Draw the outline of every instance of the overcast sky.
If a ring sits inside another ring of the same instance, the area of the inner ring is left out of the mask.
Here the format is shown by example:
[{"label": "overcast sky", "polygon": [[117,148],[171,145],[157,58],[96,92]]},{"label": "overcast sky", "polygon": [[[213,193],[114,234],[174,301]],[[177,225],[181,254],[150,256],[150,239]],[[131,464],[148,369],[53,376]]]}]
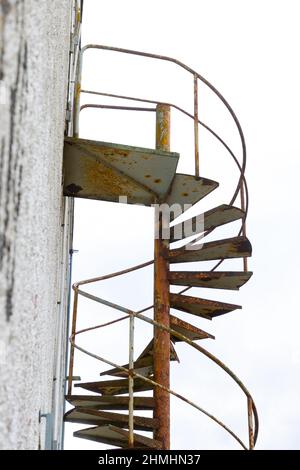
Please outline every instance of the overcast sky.
[{"label": "overcast sky", "polygon": [[[253,256],[249,261],[249,269],[255,274],[239,293],[195,288],[189,293],[205,298],[241,304],[243,308],[209,322],[187,314],[180,316],[216,336],[216,340],[204,340],[200,344],[219,357],[236,372],[253,394],[260,417],[260,430],[257,449],[299,449],[300,396],[299,299],[299,149],[300,70],[299,63],[299,2],[295,0],[184,0],[137,1],[133,0],[84,0],[83,44],[95,43],[145,51],[174,57],[191,66],[215,85],[229,101],[239,118],[245,134],[248,149],[247,176],[250,193],[250,203],[247,232],[253,247]],[[80,251],[74,258],[73,280],[79,280],[123,269],[153,258],[153,209],[94,201],[76,200],[74,248]],[[100,91],[166,100],[192,110],[192,77],[170,64],[112,53],[88,51],[85,58],[83,87]],[[176,347],[181,363],[172,365],[171,387],[222,419],[247,441],[246,400],[234,383],[212,363],[184,344]],[[152,114],[91,110],[84,110],[81,115],[80,136],[97,140],[154,148],[154,118]],[[172,400],[172,449],[238,449],[233,439],[207,418],[176,399]],[[197,206],[198,212],[229,202],[239,175],[226,152],[202,130],[200,136],[200,175],[219,181],[220,187]],[[88,288],[91,292],[134,310],[152,304],[152,269],[146,270]],[[121,323],[107,331],[96,332],[79,341],[94,352],[123,364],[128,363],[127,326]],[[241,152],[237,136],[229,115],[202,86],[199,93],[199,117],[219,132],[236,152]],[[172,131],[171,150],[181,153],[179,172],[193,172],[193,123],[172,111]],[[81,300],[78,327],[92,325],[117,317],[115,312]],[[99,372],[108,368],[95,361],[77,354],[74,373],[86,381],[98,380]],[[65,449],[100,449],[100,445],[71,437],[74,430],[85,426],[67,424]],[[136,351],[138,355],[151,337],[151,326],[136,325]],[[239,225],[233,224],[218,232],[216,239],[236,235]],[[237,261],[226,264],[221,270],[239,270],[243,267]],[[83,97],[82,102],[109,103],[105,100]],[[203,269],[197,264],[190,269]]]}]

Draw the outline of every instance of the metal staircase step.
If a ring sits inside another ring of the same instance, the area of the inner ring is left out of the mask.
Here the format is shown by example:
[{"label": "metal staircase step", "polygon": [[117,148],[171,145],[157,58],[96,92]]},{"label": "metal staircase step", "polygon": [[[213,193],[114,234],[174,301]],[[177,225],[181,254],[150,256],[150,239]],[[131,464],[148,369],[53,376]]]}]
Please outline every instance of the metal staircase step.
[{"label": "metal staircase step", "polygon": [[[97,410],[89,408],[77,407],[70,410],[66,413],[64,417],[64,421],[68,422],[102,426],[111,424],[119,427],[128,428],[128,415],[124,414],[102,411]],[[157,420],[152,418],[145,417],[139,416],[134,416],[134,426],[136,430],[148,431],[152,432],[157,426]]]},{"label": "metal staircase step", "polygon": [[192,235],[197,234],[240,219],[244,216],[244,212],[240,209],[229,205],[224,204],[219,206],[178,224],[177,224],[170,228],[170,242],[183,239]]},{"label": "metal staircase step", "polygon": [[[134,363],[134,371],[144,376],[148,376],[153,375],[153,338],[144,350]],[[100,373],[100,376],[109,375],[121,377],[125,377],[127,376],[126,372],[122,371],[121,372],[118,368],[114,368]],[[174,345],[170,341],[170,360],[179,362],[179,359],[175,350]],[[122,366],[129,369],[129,364],[126,364]]]},{"label": "metal staircase step", "polygon": [[170,293],[170,306],[175,309],[179,310],[199,316],[206,318],[210,320],[215,317],[232,311],[236,309],[240,309],[242,307],[237,305],[214,301],[178,294]]},{"label": "metal staircase step", "polygon": [[178,285],[196,287],[200,287],[222,289],[237,290],[241,287],[249,280],[253,273],[251,272],[229,272],[211,271],[207,272],[189,271],[185,271],[175,272],[173,271],[169,273],[169,277],[170,284],[174,285]]},{"label": "metal staircase step", "polygon": [[172,205],[176,213],[170,212],[170,220],[174,220],[178,216],[211,192],[220,185],[216,182],[205,178],[199,177],[198,178],[192,175],[181,174],[177,173],[174,178],[169,192],[164,202],[172,209]]},{"label": "metal staircase step", "polygon": [[201,244],[198,249],[196,244],[194,249],[185,249],[185,246],[179,249],[169,250],[169,263],[175,263],[205,261],[223,259],[250,257],[252,253],[252,248],[248,239],[244,237],[235,237]]},{"label": "metal staircase step", "polygon": [[[106,410],[128,410],[129,402],[129,397],[119,396],[111,396],[75,395],[66,396],[66,400],[75,407],[80,407],[97,409]],[[153,397],[140,397],[134,396],[134,410],[152,410],[154,407],[154,401]]]},{"label": "metal staircase step", "polygon": [[148,149],[76,138],[66,137],[64,148],[64,195],[69,196],[95,199],[115,202],[119,202],[119,196],[127,196],[127,203],[150,205],[164,198],[168,192],[176,171],[179,154],[165,151]]},{"label": "metal staircase step", "polygon": [[[151,375],[153,375],[153,360],[152,356],[147,356],[140,359],[137,359],[134,363],[134,370],[135,372],[147,377]],[[100,376],[107,375],[122,377],[123,377],[127,376],[126,372],[122,371],[121,371],[117,368],[113,368],[100,373]],[[121,367],[129,368],[129,364],[126,364]]]},{"label": "metal staircase step", "polygon": [[[209,338],[214,339],[216,338],[212,335],[206,332],[205,331],[194,326],[189,323],[182,320],[172,315],[170,315],[170,327],[174,330],[190,339],[190,340],[194,341]],[[172,341],[174,342],[178,342],[183,341],[175,336],[172,336]]]},{"label": "metal staircase step", "polygon": [[[79,383],[74,385],[76,387],[80,387],[90,391],[104,395],[115,395],[124,394],[128,393],[128,379],[121,379],[117,380],[113,380],[92,382],[83,383]],[[150,384],[139,378],[134,379],[134,392],[149,390],[153,390],[153,385]]]},{"label": "metal staircase step", "polygon": [[[124,448],[128,448],[128,442],[129,432],[125,430],[111,425],[106,426],[98,426],[80,430],[73,433],[74,437],[82,438],[118,447]],[[160,449],[162,446],[160,442],[156,440],[148,438],[144,436],[134,433],[134,448],[145,448]]]},{"label": "metal staircase step", "polygon": [[[147,448],[160,449],[163,445],[157,440],[149,438],[148,437],[137,434],[134,433],[134,438],[135,444],[136,444],[147,447]],[[110,426],[111,429],[128,439],[129,432],[123,429],[115,427],[116,426]]]}]

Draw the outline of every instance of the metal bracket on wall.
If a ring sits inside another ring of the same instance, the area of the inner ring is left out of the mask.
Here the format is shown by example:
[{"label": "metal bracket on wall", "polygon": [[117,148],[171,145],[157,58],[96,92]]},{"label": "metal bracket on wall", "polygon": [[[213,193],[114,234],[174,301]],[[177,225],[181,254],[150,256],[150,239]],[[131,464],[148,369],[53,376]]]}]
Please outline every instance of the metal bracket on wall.
[{"label": "metal bracket on wall", "polygon": [[41,411],[39,411],[39,421],[41,424],[42,418],[46,419],[45,436],[44,450],[55,450],[56,448],[56,444],[55,446],[56,441],[53,441],[53,417],[52,413],[41,413]]},{"label": "metal bracket on wall", "polygon": [[[81,377],[79,376],[72,376],[72,381],[81,381]],[[66,376],[66,381],[70,380],[69,379],[69,376]]]},{"label": "metal bracket on wall", "polygon": [[65,118],[67,122],[71,122],[72,116],[72,106],[70,101],[69,100],[66,110],[66,118]]},{"label": "metal bracket on wall", "polygon": [[76,48],[79,46],[79,37],[77,33],[73,34],[71,34],[70,47],[70,51],[71,53],[75,53]]}]

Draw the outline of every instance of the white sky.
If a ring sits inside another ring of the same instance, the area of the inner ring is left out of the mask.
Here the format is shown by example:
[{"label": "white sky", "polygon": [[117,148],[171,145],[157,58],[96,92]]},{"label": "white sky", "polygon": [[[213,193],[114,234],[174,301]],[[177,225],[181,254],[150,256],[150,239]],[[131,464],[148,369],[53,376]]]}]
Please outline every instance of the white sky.
[{"label": "white sky", "polygon": [[[299,311],[298,307],[299,225],[299,111],[300,107],[299,26],[300,3],[295,0],[226,0],[184,0],[121,1],[84,0],[83,44],[94,43],[141,50],[174,57],[191,66],[215,85],[224,95],[238,115],[246,137],[248,151],[247,176],[250,192],[250,207],[247,231],[253,247],[253,256],[249,261],[249,269],[255,273],[248,284],[239,292],[193,289],[189,294],[211,299],[241,304],[243,309],[218,318],[211,322],[186,314],[180,316],[216,335],[216,341],[208,340],[199,343],[219,357],[239,375],[254,396],[260,417],[260,431],[257,449],[299,449],[300,389]],[[123,269],[152,258],[153,248],[153,218],[152,209],[93,201],[76,200],[75,246],[80,251],[74,258],[73,281]],[[192,110],[192,77],[172,65],[108,52],[86,52],[83,87],[100,91],[167,100]],[[172,387],[222,419],[246,440],[246,402],[243,395],[230,379],[212,363],[184,344],[177,348],[181,363],[172,365]],[[80,137],[147,147],[154,147],[154,118],[151,114],[90,110],[83,110],[80,124]],[[176,399],[172,400],[172,449],[223,449],[238,448],[234,440],[207,418]],[[200,131],[200,175],[220,182],[220,188],[199,204],[199,212],[229,201],[238,175],[227,153],[205,133]],[[152,270],[148,268],[123,278],[105,282],[89,290],[107,299],[135,309],[152,304]],[[99,354],[123,364],[127,363],[127,327],[121,323],[108,332],[94,333],[79,342]],[[235,130],[222,106],[201,86],[199,97],[200,118],[217,130],[238,153],[240,149]],[[173,111],[171,150],[181,152],[179,171],[193,173],[193,122]],[[78,326],[94,325],[116,317],[117,313],[82,300]],[[98,380],[99,372],[107,368],[96,361],[78,355],[74,375],[80,374],[84,381]],[[86,426],[67,424],[65,449],[100,449],[101,445],[72,438],[72,431]],[[136,325],[136,350],[138,355],[151,336],[151,326]],[[218,232],[218,238],[235,236],[238,226],[233,224]],[[221,269],[240,269],[242,263],[230,262]],[[91,99],[84,97],[81,102],[108,102],[102,99]],[[202,269],[196,263],[191,269]]]}]

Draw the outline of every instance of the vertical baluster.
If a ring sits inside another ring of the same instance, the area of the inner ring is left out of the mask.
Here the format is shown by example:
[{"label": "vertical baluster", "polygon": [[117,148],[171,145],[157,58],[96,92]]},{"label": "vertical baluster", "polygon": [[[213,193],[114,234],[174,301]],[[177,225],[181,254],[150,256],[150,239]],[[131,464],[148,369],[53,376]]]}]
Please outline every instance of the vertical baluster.
[{"label": "vertical baluster", "polygon": [[[70,351],[69,365],[68,384],[68,395],[71,395],[72,391],[73,370],[74,366],[74,355],[75,349],[73,344],[71,344]],[[75,341],[76,325],[77,319],[78,297],[78,289],[76,288],[74,292],[73,314],[72,323],[72,340]]]},{"label": "vertical baluster", "polygon": [[195,176],[198,177],[199,175],[199,143],[198,128],[199,130],[198,123],[198,79],[197,74],[194,74],[194,130],[195,150]]},{"label": "vertical baluster", "polygon": [[254,447],[254,441],[253,422],[253,406],[252,399],[249,397],[247,397],[248,418],[248,424],[249,442],[249,450],[252,450]]},{"label": "vertical baluster", "polygon": [[133,415],[134,411],[134,399],[133,395],[134,387],[134,378],[132,373],[134,366],[134,316],[135,315],[131,314],[129,320],[129,368],[130,372],[128,380],[129,402],[129,423],[128,421],[129,429],[128,446],[133,448],[134,444],[134,419]]},{"label": "vertical baluster", "polygon": [[[245,202],[244,187],[244,183],[245,182],[241,181],[240,188],[240,192],[241,208],[244,212],[245,210]],[[245,273],[248,269],[248,260],[246,256],[244,259],[243,257],[243,267]],[[244,223],[245,221],[243,220],[243,226],[242,235],[246,237],[246,224]]]}]

